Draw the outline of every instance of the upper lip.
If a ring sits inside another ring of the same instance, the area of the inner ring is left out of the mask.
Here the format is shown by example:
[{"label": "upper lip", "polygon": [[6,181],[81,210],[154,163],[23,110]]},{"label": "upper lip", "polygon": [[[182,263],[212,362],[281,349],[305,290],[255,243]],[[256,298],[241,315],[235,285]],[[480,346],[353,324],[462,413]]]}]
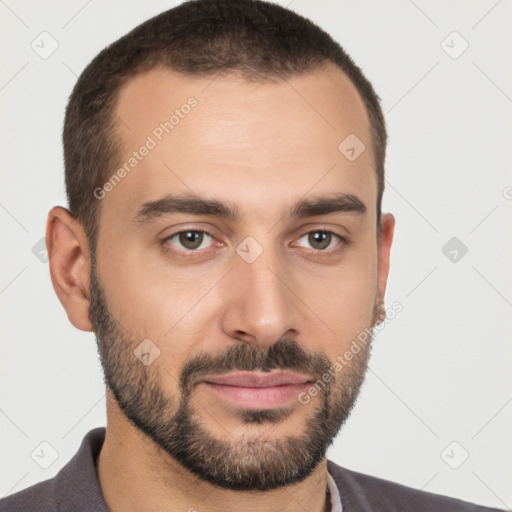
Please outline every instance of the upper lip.
[{"label": "upper lip", "polygon": [[255,373],[257,372],[235,372],[216,376],[208,377],[202,380],[205,382],[224,385],[243,387],[253,387],[257,388],[291,384],[303,384],[312,380],[310,376],[287,372]]}]

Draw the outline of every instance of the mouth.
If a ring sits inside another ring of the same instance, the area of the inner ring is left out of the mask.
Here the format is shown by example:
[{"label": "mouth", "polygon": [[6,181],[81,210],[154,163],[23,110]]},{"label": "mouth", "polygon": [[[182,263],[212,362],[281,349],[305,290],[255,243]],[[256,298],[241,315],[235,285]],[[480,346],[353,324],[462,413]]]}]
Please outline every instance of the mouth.
[{"label": "mouth", "polygon": [[258,373],[254,372],[235,372],[217,376],[207,377],[200,383],[210,392],[235,406],[245,409],[270,409],[284,406],[295,400],[298,401],[298,395],[309,387],[313,381],[311,376],[287,372]]}]

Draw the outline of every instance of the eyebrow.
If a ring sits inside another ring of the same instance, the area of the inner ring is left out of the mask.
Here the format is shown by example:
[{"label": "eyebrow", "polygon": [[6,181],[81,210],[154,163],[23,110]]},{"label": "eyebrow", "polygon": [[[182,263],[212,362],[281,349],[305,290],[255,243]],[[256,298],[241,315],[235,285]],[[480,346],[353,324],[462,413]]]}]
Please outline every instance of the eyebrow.
[{"label": "eyebrow", "polygon": [[[176,213],[186,213],[220,218],[235,221],[240,218],[240,210],[236,204],[229,202],[223,202],[218,200],[202,198],[195,195],[174,195],[170,194],[157,200],[144,203],[134,218],[135,222],[139,224],[146,224],[163,216]],[[367,212],[366,205],[356,196],[352,194],[338,194],[333,196],[303,199],[298,202],[284,215],[288,218],[302,218],[321,215],[340,213],[352,213],[363,215]]]}]

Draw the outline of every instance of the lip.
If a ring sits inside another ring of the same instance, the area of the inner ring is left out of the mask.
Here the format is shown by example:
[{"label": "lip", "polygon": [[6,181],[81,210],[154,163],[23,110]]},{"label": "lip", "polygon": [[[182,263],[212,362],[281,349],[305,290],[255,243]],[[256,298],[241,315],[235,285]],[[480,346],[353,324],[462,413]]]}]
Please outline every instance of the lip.
[{"label": "lip", "polygon": [[271,387],[275,386],[304,384],[313,380],[310,376],[298,374],[290,372],[274,372],[268,373],[246,372],[237,372],[204,378],[204,382],[222,385],[255,388]]},{"label": "lip", "polygon": [[311,376],[295,374],[290,372],[278,372],[261,374],[253,372],[237,372],[217,376],[207,377],[201,382],[211,393],[238,408],[247,409],[271,409],[284,406],[293,401],[297,402],[299,394],[311,385],[312,380]]}]

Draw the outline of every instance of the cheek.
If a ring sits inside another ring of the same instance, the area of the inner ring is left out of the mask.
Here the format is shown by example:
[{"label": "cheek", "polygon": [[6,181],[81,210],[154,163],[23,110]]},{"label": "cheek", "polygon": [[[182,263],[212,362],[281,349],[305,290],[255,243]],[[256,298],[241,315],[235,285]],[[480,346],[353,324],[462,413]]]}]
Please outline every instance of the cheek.
[{"label": "cheek", "polygon": [[333,278],[321,287],[317,288],[308,296],[319,317],[339,336],[345,337],[346,332],[358,326],[366,327],[371,320],[375,298],[375,291],[376,287],[374,279],[370,279],[368,275],[359,276],[353,274],[339,279]]},{"label": "cheek", "polygon": [[376,253],[370,249],[366,252],[354,253],[353,257],[346,259],[344,264],[339,266],[335,271],[331,270],[318,279],[309,279],[307,303],[330,329],[331,333],[331,347],[338,352],[371,325],[376,297],[377,283]]},{"label": "cheek", "polygon": [[102,276],[100,281],[109,292],[107,298],[110,311],[134,347],[147,338],[160,350],[156,365],[162,369],[160,375],[163,384],[173,387],[177,384],[182,367],[192,353],[196,352],[200,349],[201,341],[208,338],[206,327],[213,325],[211,301],[213,294],[207,292],[219,278],[211,275],[191,276],[180,270],[171,271],[168,266],[148,262],[147,258],[141,260],[127,253],[124,259],[109,267],[107,257],[102,262]]}]

